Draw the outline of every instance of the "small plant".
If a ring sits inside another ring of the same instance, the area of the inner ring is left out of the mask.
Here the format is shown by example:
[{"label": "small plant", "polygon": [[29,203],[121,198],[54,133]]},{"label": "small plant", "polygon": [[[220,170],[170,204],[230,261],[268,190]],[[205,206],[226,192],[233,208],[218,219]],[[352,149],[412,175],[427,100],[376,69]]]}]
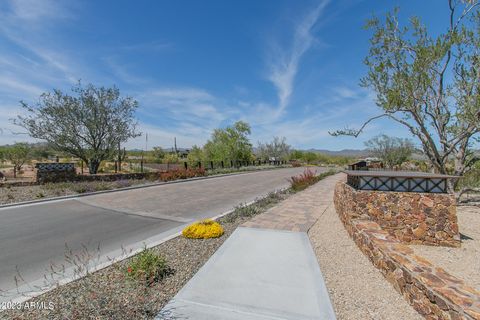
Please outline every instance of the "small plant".
[{"label": "small plant", "polygon": [[235,208],[235,210],[238,214],[239,215],[245,217],[251,217],[258,214],[260,210],[257,206],[253,205],[240,205]]},{"label": "small plant", "polygon": [[167,264],[166,259],[161,255],[157,253],[152,249],[148,249],[145,247],[143,251],[131,259],[127,266],[126,273],[129,278],[140,282],[148,286],[162,279],[170,273],[171,271]]},{"label": "small plant", "polygon": [[112,189],[112,185],[108,183],[103,181],[100,181],[96,183],[93,183],[93,187],[94,191],[101,191],[108,190]]},{"label": "small plant", "polygon": [[36,195],[37,198],[44,198],[45,196],[42,192],[38,192]]},{"label": "small plant", "polygon": [[72,186],[72,190],[77,193],[85,193],[89,191],[88,185],[84,183],[77,183],[79,184],[75,184]]},{"label": "small plant", "polygon": [[291,163],[292,167],[301,167],[302,165],[300,161],[294,160],[296,161],[292,161]]},{"label": "small plant", "polygon": [[214,238],[220,237],[224,232],[222,226],[218,223],[210,219],[206,219],[201,221],[200,221],[186,227],[182,232],[183,236],[187,238],[199,239]]},{"label": "small plant", "polygon": [[291,187],[294,191],[299,191],[304,190],[304,189],[318,181],[317,177],[316,176],[316,171],[313,171],[309,169],[305,169],[305,170],[302,174],[295,176],[291,177],[289,180]]},{"label": "small plant", "polygon": [[123,180],[117,180],[115,183],[117,188],[123,188],[130,187],[132,184],[132,182],[126,179],[121,179]]}]

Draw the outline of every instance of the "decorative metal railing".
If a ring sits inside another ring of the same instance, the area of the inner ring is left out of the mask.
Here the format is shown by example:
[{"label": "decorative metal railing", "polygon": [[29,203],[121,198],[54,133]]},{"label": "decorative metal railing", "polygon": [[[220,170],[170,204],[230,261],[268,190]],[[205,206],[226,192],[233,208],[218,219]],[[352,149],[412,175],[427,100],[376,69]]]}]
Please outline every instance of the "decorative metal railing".
[{"label": "decorative metal railing", "polygon": [[347,175],[347,183],[355,189],[364,190],[385,191],[408,192],[441,193],[447,193],[448,191],[447,184],[449,179],[453,179],[458,177],[420,172],[382,171],[372,171],[349,170],[344,171]]}]

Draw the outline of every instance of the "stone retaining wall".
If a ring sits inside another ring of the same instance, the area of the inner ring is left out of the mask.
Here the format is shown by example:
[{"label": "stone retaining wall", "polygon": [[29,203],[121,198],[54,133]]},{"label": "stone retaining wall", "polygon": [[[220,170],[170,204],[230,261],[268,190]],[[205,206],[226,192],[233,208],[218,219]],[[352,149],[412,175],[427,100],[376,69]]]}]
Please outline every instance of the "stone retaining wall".
[{"label": "stone retaining wall", "polygon": [[444,319],[455,320],[459,319],[480,320],[480,292],[468,286],[461,280],[451,275],[441,268],[436,267],[427,260],[414,254],[412,249],[401,243],[399,239],[390,232],[384,229],[367,215],[359,211],[351,211],[352,205],[345,202],[353,199],[345,199],[345,182],[340,182],[336,185],[334,200],[336,210],[347,231],[360,249],[384,275],[389,282],[396,288],[419,313],[427,319]]},{"label": "stone retaining wall", "polygon": [[449,194],[420,193],[408,192],[374,191],[356,190],[344,182],[337,186],[335,196],[342,207],[341,211],[347,211],[353,217],[359,217],[375,221],[384,229],[404,243],[417,244],[437,245],[459,247],[460,241],[456,212],[456,201],[453,195]]},{"label": "stone retaining wall", "polygon": [[61,163],[55,162],[53,163],[38,163],[35,165],[36,175],[36,181],[39,183],[56,182],[67,181],[71,181],[75,179],[76,173],[74,163]]}]

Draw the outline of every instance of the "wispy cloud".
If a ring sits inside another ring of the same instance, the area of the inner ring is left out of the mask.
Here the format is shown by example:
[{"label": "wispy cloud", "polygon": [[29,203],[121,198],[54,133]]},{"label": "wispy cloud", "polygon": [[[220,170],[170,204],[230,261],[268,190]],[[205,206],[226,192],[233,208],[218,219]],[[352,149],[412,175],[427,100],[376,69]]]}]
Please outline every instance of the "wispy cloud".
[{"label": "wispy cloud", "polygon": [[71,17],[69,11],[65,10],[65,2],[60,3],[59,1],[49,0],[6,0],[10,7],[9,18],[16,19],[26,22],[40,22],[44,24],[45,20],[65,18]]},{"label": "wispy cloud", "polygon": [[182,137],[182,141],[194,142],[196,144],[203,144],[210,134],[213,129],[223,125],[225,121],[230,121],[235,118],[236,111],[232,108],[224,101],[211,93],[203,89],[190,87],[168,87],[152,86],[134,95],[139,102],[141,107],[138,111],[143,121],[142,127],[148,129],[149,139],[160,145],[166,141],[170,141],[173,136]]},{"label": "wispy cloud", "polygon": [[319,5],[299,22],[295,29],[292,42],[290,48],[283,48],[277,45],[274,48],[270,58],[273,62],[270,67],[270,71],[268,78],[277,89],[278,101],[278,106],[273,118],[281,116],[287,107],[293,92],[294,82],[302,56],[310,49],[313,44],[315,39],[312,34],[312,30],[325,8],[329,1],[322,0]]},{"label": "wispy cloud", "polygon": [[[62,53],[63,48],[59,47],[51,37],[52,30],[59,27],[58,22],[65,20],[69,20],[73,18],[70,9],[66,6],[67,2],[61,2],[50,0],[11,0],[3,3],[0,12],[0,36],[12,44],[18,49],[10,53],[10,60],[15,60],[19,55],[23,55],[24,60],[22,64],[17,63],[11,67],[16,68],[21,65],[30,65],[37,68],[40,66],[43,69],[41,75],[45,75],[49,78],[44,82],[49,83],[53,74],[58,81],[75,82],[78,78],[77,69],[73,68],[78,63],[72,63],[71,59],[66,55]],[[35,76],[38,78],[39,74]]]}]

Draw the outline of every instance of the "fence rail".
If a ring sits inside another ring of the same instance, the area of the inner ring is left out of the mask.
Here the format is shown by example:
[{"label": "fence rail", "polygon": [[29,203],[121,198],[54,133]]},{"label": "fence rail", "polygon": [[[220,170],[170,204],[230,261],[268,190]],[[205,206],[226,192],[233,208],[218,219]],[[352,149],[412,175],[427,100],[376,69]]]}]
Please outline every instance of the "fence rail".
[{"label": "fence rail", "polygon": [[453,176],[420,172],[404,171],[381,171],[359,170],[347,170],[343,172],[347,173],[347,183],[354,188],[359,190],[378,191],[414,192],[435,193],[448,193],[448,180],[458,178]]},{"label": "fence rail", "polygon": [[140,170],[144,170],[147,169],[157,171],[166,171],[178,169],[198,168],[202,168],[207,170],[228,169],[237,169],[242,167],[255,166],[269,165],[276,166],[284,165],[288,164],[288,161],[264,161],[260,160],[250,161],[243,161],[225,160],[223,161],[199,161],[194,163],[185,161],[178,163],[168,163],[164,164],[154,163],[144,163],[140,162],[138,165]]}]

